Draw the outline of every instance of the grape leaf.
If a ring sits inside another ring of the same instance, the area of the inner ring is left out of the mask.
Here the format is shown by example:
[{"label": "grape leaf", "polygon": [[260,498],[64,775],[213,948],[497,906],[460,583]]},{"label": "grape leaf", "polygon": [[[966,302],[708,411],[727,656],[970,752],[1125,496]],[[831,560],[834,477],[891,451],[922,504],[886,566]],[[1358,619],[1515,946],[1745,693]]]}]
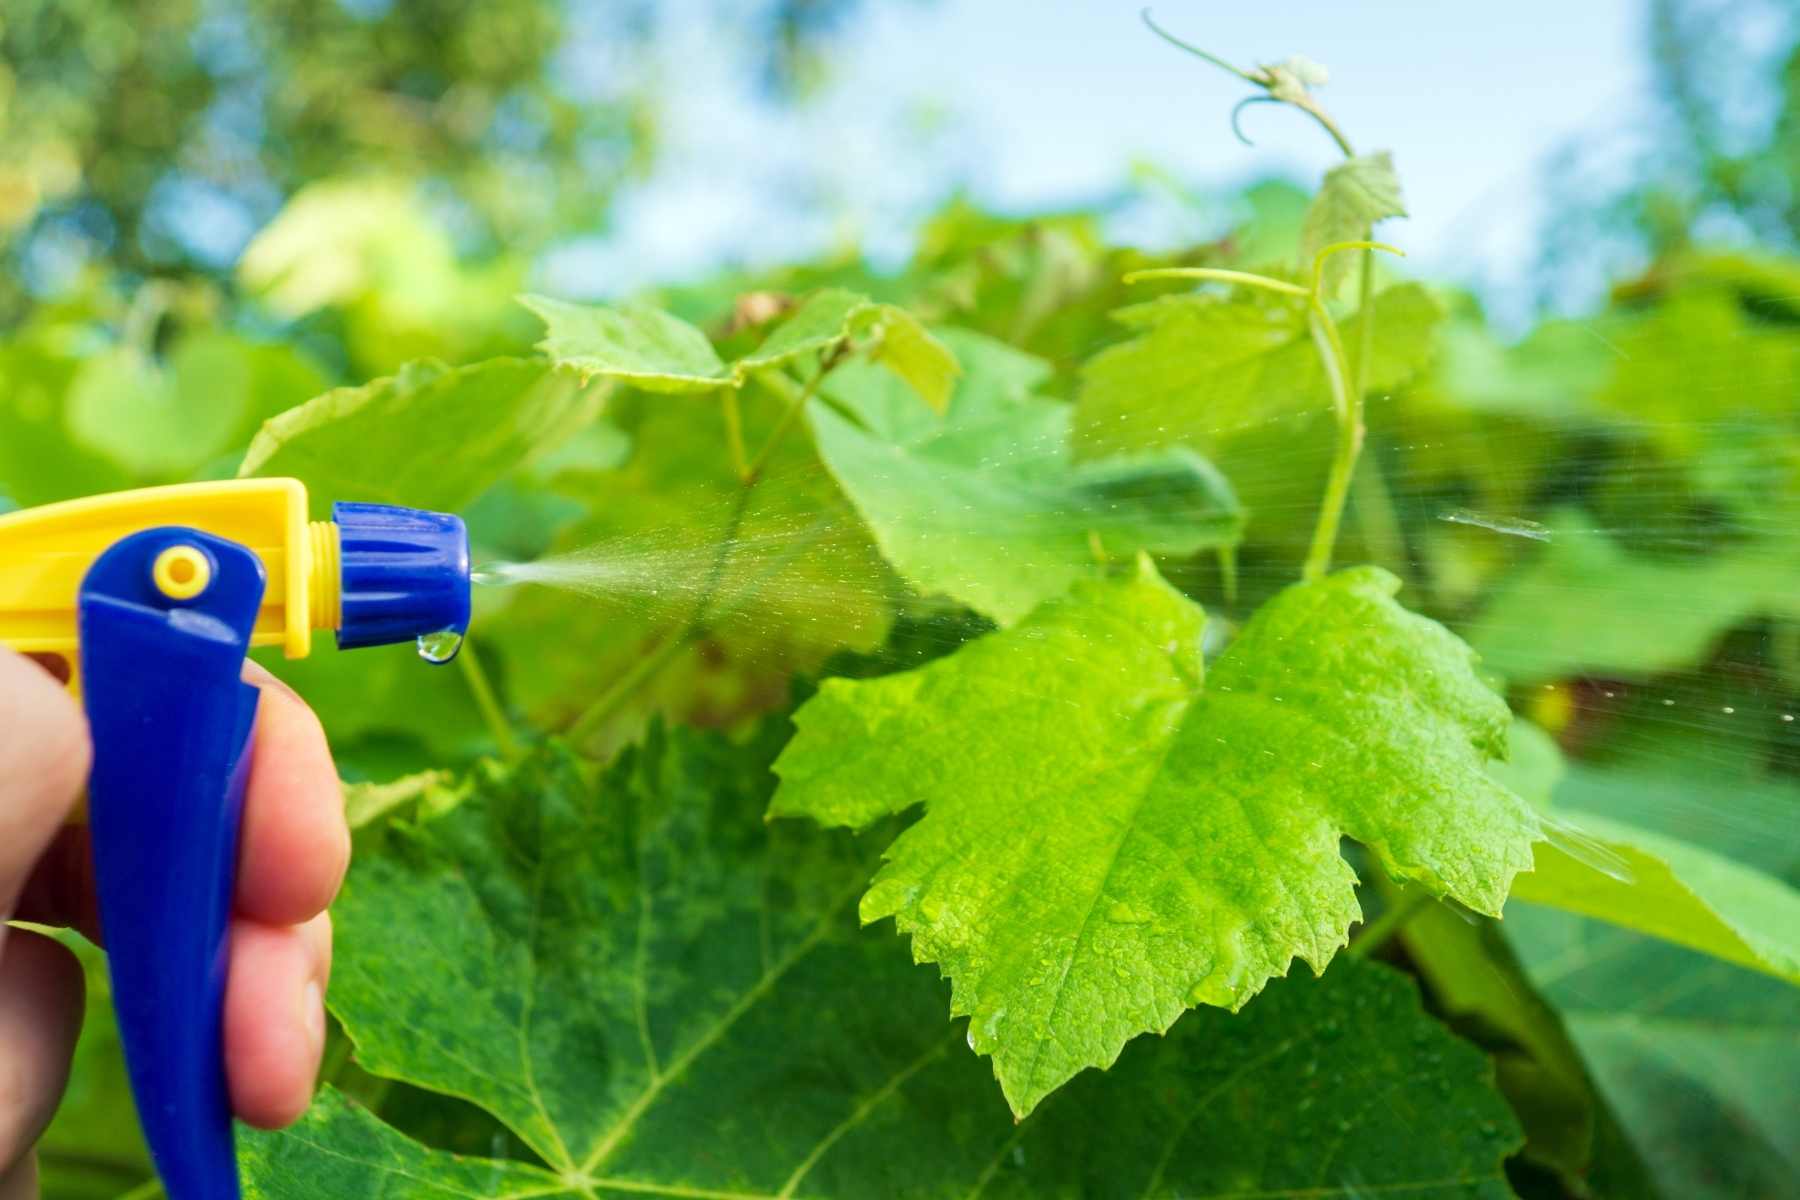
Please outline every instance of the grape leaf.
[{"label": "grape leaf", "polygon": [[[1310,270],[1316,255],[1327,246],[1338,243],[1370,240],[1374,224],[1385,219],[1407,216],[1399,181],[1390,152],[1384,151],[1350,158],[1326,172],[1321,188],[1306,211],[1301,230],[1301,269]],[[1336,295],[1357,257],[1352,254],[1337,254],[1324,263],[1321,289],[1327,297]]]},{"label": "grape leaf", "polygon": [[1800,616],[1800,592],[1793,587],[1795,546],[1791,539],[1773,538],[1726,545],[1709,555],[1662,559],[1630,554],[1580,511],[1564,508],[1551,513],[1545,521],[1548,545],[1496,588],[1465,634],[1488,667],[1518,682],[1534,682],[1588,673],[1617,678],[1649,674],[1698,663],[1723,632],[1756,615]]},{"label": "grape leaf", "polygon": [[1509,711],[1474,675],[1470,651],[1440,626],[1394,604],[1397,579],[1368,567],[1289,589],[1262,608],[1209,671],[1200,659],[1201,612],[1143,565],[1127,580],[1078,583],[1067,600],[1047,603],[1021,623],[918,670],[870,681],[828,680],[795,717],[799,732],[775,767],[783,782],[770,813],[854,827],[922,803],[926,814],[893,843],[860,908],[866,922],[893,915],[919,959],[937,962],[954,983],[952,1012],[970,1016],[973,1045],[991,1056],[1007,1100],[1021,1116],[1084,1067],[1109,1065],[1130,1037],[1167,1028],[1191,1004],[1241,1007],[1298,955],[1321,971],[1359,918],[1355,874],[1338,853],[1342,835],[1369,845],[1389,872],[1486,913],[1498,913],[1513,875],[1528,866],[1538,821],[1528,804],[1486,777],[1485,760],[1505,754]]},{"label": "grape leaf", "polygon": [[675,316],[647,306],[608,307],[570,304],[539,296],[523,296],[520,301],[545,321],[548,334],[539,347],[554,361],[585,374],[616,378],[646,391],[694,393],[744,385],[751,374],[811,358],[852,339],[870,338],[872,361],[881,362],[907,382],[932,408],[943,411],[957,370],[954,358],[909,313],[844,289],[828,288],[814,294],[769,334],[758,349],[727,366],[702,331]]},{"label": "grape leaf", "polygon": [[1541,908],[1523,908],[1504,922],[1534,979],[1562,1014],[1577,1047],[1668,1196],[1689,1200],[1739,1200],[1743,1197],[1784,1197],[1800,1193],[1800,1051],[1793,1033],[1800,1024],[1800,993],[1788,985],[1615,926]]},{"label": "grape leaf", "polygon": [[879,363],[908,384],[930,408],[941,414],[947,409],[961,368],[955,356],[910,311],[894,306],[882,306],[878,327],[880,338],[872,353],[872,361]]},{"label": "grape leaf", "polygon": [[268,421],[252,442],[238,471],[239,476],[295,476],[307,484],[316,516],[326,515],[333,500],[373,501],[450,511],[466,506],[524,460],[563,441],[594,420],[599,410],[599,392],[541,362],[516,359],[498,359],[456,369],[428,360],[409,364],[398,373],[361,386],[335,389]]},{"label": "grape leaf", "polygon": [[[1519,1117],[1527,1139],[1519,1159],[1535,1170],[1554,1173],[1570,1196],[1658,1196],[1637,1148],[1633,1146],[1557,1013],[1532,986],[1498,922],[1474,922],[1442,904],[1427,904],[1415,910],[1400,931],[1409,965],[1426,985],[1434,1011],[1443,1014],[1453,1029],[1489,1051],[1499,1087]],[[1411,898],[1397,893],[1389,901],[1406,904]]]},{"label": "grape leaf", "polygon": [[[1099,352],[1084,365],[1076,415],[1077,436],[1084,452],[1094,454],[1186,444],[1208,453],[1232,435],[1299,409],[1329,407],[1329,395],[1301,304],[1257,292],[1249,295],[1178,294],[1122,309],[1114,316],[1136,336]],[[1404,283],[1375,296],[1375,350],[1366,376],[1371,391],[1401,386],[1429,361],[1443,309],[1424,287]],[[1352,317],[1341,326],[1346,346],[1360,345],[1360,317]]]},{"label": "grape leaf", "polygon": [[1393,1190],[1482,1199],[1508,1196],[1500,1160],[1519,1140],[1481,1055],[1425,1018],[1410,984],[1381,966],[1345,961],[1323,979],[1284,980],[1248,1015],[1195,1014],[1164,1039],[1137,1044],[1110,1074],[1087,1076],[1026,1125],[1015,1125],[985,1085],[985,1068],[942,1017],[943,985],[890,938],[857,931],[850,906],[869,859],[849,837],[760,819],[771,785],[767,764],[787,731],[772,723],[747,742],[658,730],[591,782],[587,768],[552,749],[513,769],[484,765],[462,804],[420,825],[392,827],[384,848],[359,857],[336,911],[340,946],[330,999],[366,1071],[475,1102],[519,1137],[542,1164],[457,1157],[416,1142],[330,1089],[293,1131],[240,1135],[250,1200],[324,1196],[513,1197],[522,1196],[861,1197],[1078,1196],[1095,1187],[1154,1198],[1303,1188],[1322,1196]]},{"label": "grape leaf", "polygon": [[672,315],[644,304],[613,307],[574,304],[529,294],[519,301],[545,322],[547,333],[539,348],[554,361],[582,373],[620,379],[646,391],[686,393],[713,391],[729,382],[726,367],[703,332]]},{"label": "grape leaf", "polygon": [[1064,593],[1072,581],[1104,571],[1097,551],[1128,557],[1140,550],[1179,555],[1234,542],[1244,519],[1228,484],[1202,458],[1180,448],[1075,465],[1068,448],[1069,408],[1034,391],[1050,374],[1048,365],[979,335],[946,329],[942,335],[966,371],[944,418],[911,403],[887,374],[852,362],[834,372],[824,388],[831,402],[815,399],[808,413],[822,458],[863,517],[888,561],[919,591],[948,595],[1005,624],[1018,620],[1039,602]]},{"label": "grape leaf", "polygon": [[[1794,1114],[1800,1111],[1800,1053],[1792,1033],[1800,1021],[1800,989],[1627,929],[1533,905],[1509,909],[1504,926],[1540,987],[1564,1014],[1572,1036],[1671,1196],[1711,1198],[1790,1195],[1800,1188],[1800,1140]],[[1800,827],[1791,819],[1797,797],[1792,786],[1718,769],[1703,773],[1667,763],[1660,771],[1575,768],[1558,792],[1558,801],[1583,812],[1630,819],[1662,837],[1698,836],[1712,853],[1746,853],[1746,867],[1790,880],[1800,878]]]},{"label": "grape leaf", "polygon": [[[1534,868],[1514,881],[1512,898],[1558,907],[1656,936],[1800,984],[1800,895],[1779,880],[1677,836],[1646,829],[1618,817],[1554,806],[1559,825],[1551,828],[1551,841],[1534,846]],[[1533,724],[1517,719],[1512,729],[1512,761],[1489,769],[1490,775],[1541,808],[1550,808],[1558,787],[1595,795],[1588,767],[1571,778],[1556,743]]]},{"label": "grape leaf", "polygon": [[1533,872],[1519,877],[1512,894],[1517,899],[1554,906],[1647,933],[1800,984],[1800,893],[1767,875],[1690,844],[1594,814],[1579,814],[1573,823],[1617,860],[1617,877],[1554,845],[1538,845]]}]

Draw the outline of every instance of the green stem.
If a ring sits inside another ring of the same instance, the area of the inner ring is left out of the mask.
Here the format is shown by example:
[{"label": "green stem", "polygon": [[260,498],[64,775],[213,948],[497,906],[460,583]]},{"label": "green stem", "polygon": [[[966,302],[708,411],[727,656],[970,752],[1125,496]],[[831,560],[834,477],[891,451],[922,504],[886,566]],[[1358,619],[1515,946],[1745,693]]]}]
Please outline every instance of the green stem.
[{"label": "green stem", "polygon": [[744,444],[738,388],[730,387],[724,390],[722,397],[722,406],[733,467],[741,480],[746,478],[748,473],[747,452]]},{"label": "green stem", "polygon": [[693,612],[581,714],[569,728],[568,737],[578,748],[594,740],[633,696],[703,630],[710,619],[753,495],[778,447],[813,398],[825,376],[841,361],[841,354],[828,352],[814,376],[795,394],[756,456],[740,473],[741,483]]},{"label": "green stem", "polygon": [[1404,927],[1420,911],[1433,900],[1429,893],[1419,889],[1410,889],[1400,894],[1374,921],[1365,923],[1346,948],[1346,953],[1353,957],[1364,958],[1378,950]]},{"label": "green stem", "polygon": [[1154,33],[1171,44],[1256,86],[1266,86],[1265,81],[1219,57],[1178,37],[1158,24],[1153,18],[1150,9],[1146,7],[1140,11],[1140,19]]},{"label": "green stem", "polygon": [[457,658],[465,680],[502,757],[510,761],[520,758],[521,747],[494,689],[469,640],[466,639]]},{"label": "green stem", "polygon": [[116,1200],[153,1200],[166,1194],[159,1180],[154,1177],[133,1187],[119,1196]]},{"label": "green stem", "polygon": [[1368,375],[1374,349],[1375,313],[1373,307],[1375,253],[1374,249],[1365,249],[1362,254],[1358,301],[1359,328],[1358,349],[1354,363],[1353,386],[1357,394],[1366,396]]},{"label": "green stem", "polygon": [[1173,268],[1154,268],[1131,272],[1121,278],[1127,284],[1145,281],[1175,279],[1192,279],[1236,284],[1300,298],[1310,298],[1313,292],[1294,284],[1255,273],[1221,268],[1177,267]]},{"label": "green stem", "polygon": [[1322,578],[1328,569],[1363,437],[1362,396],[1349,390],[1349,370],[1337,326],[1315,295],[1308,324],[1332,395],[1337,429],[1337,438],[1320,512],[1302,574],[1303,581],[1311,582]]}]

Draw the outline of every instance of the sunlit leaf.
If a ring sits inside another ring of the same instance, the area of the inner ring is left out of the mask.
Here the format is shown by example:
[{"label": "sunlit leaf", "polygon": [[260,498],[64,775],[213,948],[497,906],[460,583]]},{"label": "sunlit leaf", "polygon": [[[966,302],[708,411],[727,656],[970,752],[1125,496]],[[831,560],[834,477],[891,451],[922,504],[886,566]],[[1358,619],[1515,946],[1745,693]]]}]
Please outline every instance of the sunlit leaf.
[{"label": "sunlit leaf", "polygon": [[937,962],[954,983],[952,1013],[970,1016],[972,1045],[991,1056],[1007,1099],[1021,1116],[1085,1067],[1108,1065],[1137,1033],[1164,1030],[1191,1005],[1242,1006],[1297,956],[1322,971],[1359,917],[1355,875],[1338,851],[1344,835],[1369,845],[1389,873],[1496,914],[1514,874],[1528,865],[1538,822],[1527,804],[1487,778],[1485,762],[1506,752],[1507,706],[1474,676],[1470,651],[1441,627],[1394,604],[1395,579],[1368,567],[1289,589],[1262,609],[1215,664],[1201,665],[1201,612],[1145,567],[1128,579],[1077,584],[1068,600],[1046,604],[1021,623],[918,670],[869,681],[827,680],[796,717],[799,732],[776,766],[783,782],[770,811],[853,827],[923,803],[926,815],[893,842],[860,908],[868,922],[893,915],[920,960]]}]

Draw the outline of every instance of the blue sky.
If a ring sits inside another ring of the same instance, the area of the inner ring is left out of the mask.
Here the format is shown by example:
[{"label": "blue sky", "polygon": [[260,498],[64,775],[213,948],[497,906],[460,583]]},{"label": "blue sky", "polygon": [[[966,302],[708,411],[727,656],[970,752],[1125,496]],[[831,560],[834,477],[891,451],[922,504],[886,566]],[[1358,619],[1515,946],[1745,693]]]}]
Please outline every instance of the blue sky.
[{"label": "blue sky", "polygon": [[[1322,133],[1293,114],[1253,107],[1243,119],[1254,149],[1232,137],[1226,115],[1246,90],[1240,82],[1156,40],[1139,25],[1137,4],[1084,0],[916,0],[873,4],[835,53],[832,79],[814,102],[795,113],[748,103],[727,32],[703,20],[703,0],[677,0],[695,19],[673,20],[655,61],[632,65],[666,83],[664,162],[655,180],[626,197],[615,233],[557,257],[548,283],[567,293],[612,294],[734,261],[771,261],[853,240],[889,256],[903,254],[917,219],[955,185],[1005,209],[1029,210],[1090,200],[1114,190],[1138,163],[1152,162],[1200,188],[1225,188],[1254,174],[1283,169],[1309,181],[1336,159]],[[1360,148],[1394,150],[1414,217],[1383,230],[1437,277],[1510,283],[1541,219],[1541,168],[1550,151],[1579,135],[1601,156],[1626,158],[1647,105],[1642,4],[1633,0],[1516,0],[1500,5],[1404,0],[1220,4],[1162,0],[1158,21],[1242,66],[1304,53],[1333,72],[1320,96]],[[1205,215],[1189,213],[1166,235],[1204,234]]]}]

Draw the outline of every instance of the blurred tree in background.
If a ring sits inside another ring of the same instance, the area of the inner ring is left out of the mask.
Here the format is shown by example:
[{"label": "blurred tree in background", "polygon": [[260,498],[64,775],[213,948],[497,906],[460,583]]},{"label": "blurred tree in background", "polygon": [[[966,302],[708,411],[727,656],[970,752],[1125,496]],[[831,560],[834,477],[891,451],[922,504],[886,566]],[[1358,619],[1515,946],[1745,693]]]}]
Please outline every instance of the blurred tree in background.
[{"label": "blurred tree in background", "polygon": [[[1559,152],[1551,168],[1552,216],[1541,243],[1542,274],[1550,291],[1565,283],[1604,281],[1696,244],[1749,243],[1772,249],[1800,248],[1800,7],[1791,0],[1648,0],[1646,46],[1654,119],[1645,128],[1613,122]],[[1640,144],[1623,165],[1608,152],[1612,143]]]},{"label": "blurred tree in background", "polygon": [[[90,0],[12,0],[0,15],[0,251],[6,267],[0,289],[0,322],[17,317],[29,291],[57,290],[90,262],[136,277],[225,273],[250,237],[304,182],[370,172],[424,181],[466,253],[533,249],[550,236],[600,228],[615,190],[654,160],[658,79],[638,62],[666,21],[647,0]],[[803,94],[819,74],[820,49],[855,14],[857,0],[720,0],[713,15],[734,31],[766,96],[782,101]],[[576,37],[607,52],[576,65],[565,51]]]}]

